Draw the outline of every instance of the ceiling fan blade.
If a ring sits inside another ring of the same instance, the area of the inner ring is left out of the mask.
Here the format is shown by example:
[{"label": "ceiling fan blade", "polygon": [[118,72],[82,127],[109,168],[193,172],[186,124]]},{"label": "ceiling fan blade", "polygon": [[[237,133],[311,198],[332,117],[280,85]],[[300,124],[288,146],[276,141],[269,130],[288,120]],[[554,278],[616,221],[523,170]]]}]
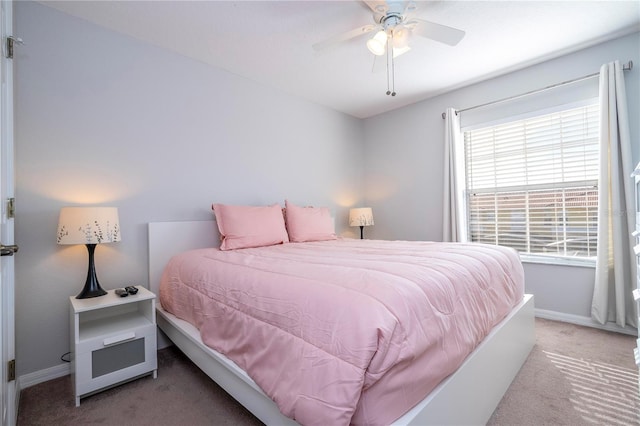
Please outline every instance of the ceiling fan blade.
[{"label": "ceiling fan blade", "polygon": [[385,14],[388,9],[388,6],[385,0],[362,0],[374,13],[379,14]]},{"label": "ceiling fan blade", "polygon": [[373,20],[378,23],[382,23],[383,18],[385,17],[388,12],[390,8],[386,0],[362,0],[365,5],[370,8],[373,13]]},{"label": "ceiling fan blade", "polygon": [[321,51],[329,48],[340,43],[370,32],[376,29],[378,27],[372,24],[370,25],[366,25],[349,31],[344,33],[333,36],[328,39],[321,42],[317,43],[312,46],[315,51]]},{"label": "ceiling fan blade", "polygon": [[464,31],[451,27],[420,19],[415,19],[415,18],[405,24],[408,26],[413,26],[413,34],[424,37],[452,46],[457,45],[465,35]]},{"label": "ceiling fan blade", "polygon": [[410,1],[408,2],[407,2],[403,13],[401,14],[403,15],[405,20],[406,20],[417,10],[417,6],[415,2],[414,1]]}]

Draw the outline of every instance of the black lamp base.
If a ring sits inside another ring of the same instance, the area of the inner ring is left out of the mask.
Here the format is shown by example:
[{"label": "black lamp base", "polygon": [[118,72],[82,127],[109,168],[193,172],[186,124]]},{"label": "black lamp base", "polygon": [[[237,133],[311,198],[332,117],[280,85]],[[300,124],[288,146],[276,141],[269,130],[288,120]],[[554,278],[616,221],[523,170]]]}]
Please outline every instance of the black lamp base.
[{"label": "black lamp base", "polygon": [[362,224],[360,227],[360,239],[363,239],[363,231],[364,227]]},{"label": "black lamp base", "polygon": [[94,259],[94,255],[96,244],[85,244],[88,250],[89,256],[89,261],[87,278],[84,287],[80,293],[76,297],[76,299],[81,299],[97,297],[102,296],[107,294],[107,292],[101,288],[96,275]]}]

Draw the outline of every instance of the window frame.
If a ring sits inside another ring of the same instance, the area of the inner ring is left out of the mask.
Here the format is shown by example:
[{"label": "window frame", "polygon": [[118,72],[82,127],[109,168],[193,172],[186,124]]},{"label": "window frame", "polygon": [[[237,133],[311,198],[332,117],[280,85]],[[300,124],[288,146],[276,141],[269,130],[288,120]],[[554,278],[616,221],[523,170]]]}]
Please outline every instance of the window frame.
[{"label": "window frame", "polygon": [[[463,146],[463,158],[466,158],[466,147],[464,141],[464,134],[466,132],[498,126],[509,123],[520,121],[573,109],[590,106],[598,106],[597,116],[599,117],[599,102],[598,98],[590,97],[578,101],[565,103],[546,108],[538,109],[514,115],[504,115],[497,119],[490,120],[485,122],[479,122],[472,125],[460,127],[460,139]],[[596,263],[596,256],[589,257],[565,256],[555,254],[529,253],[517,251],[523,263],[548,264],[587,267],[595,267]],[[464,203],[464,213],[466,217],[465,224],[469,241],[471,241],[472,230],[469,191],[466,178],[467,170],[466,159],[461,166],[464,170],[463,177],[464,181],[462,182]],[[530,190],[530,185],[524,185],[525,191]],[[491,193],[495,194],[499,191],[484,191],[487,193]],[[594,184],[597,188],[597,179]]]}]

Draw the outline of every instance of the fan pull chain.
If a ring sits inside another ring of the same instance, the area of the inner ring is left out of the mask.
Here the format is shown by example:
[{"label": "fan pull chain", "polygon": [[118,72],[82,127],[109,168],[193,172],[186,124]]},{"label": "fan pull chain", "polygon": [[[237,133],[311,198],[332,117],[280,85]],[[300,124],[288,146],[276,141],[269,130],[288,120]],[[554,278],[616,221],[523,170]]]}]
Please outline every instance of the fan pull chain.
[{"label": "fan pull chain", "polygon": [[391,94],[390,85],[390,74],[389,61],[390,61],[389,57],[389,53],[390,43],[388,39],[387,38],[386,58],[386,66],[387,88],[386,95],[390,95]]},{"label": "fan pull chain", "polygon": [[386,51],[387,55],[386,54],[387,64],[387,90],[386,95],[396,96],[395,87],[395,70],[392,46],[391,40],[393,35],[387,39],[387,47]]},{"label": "fan pull chain", "polygon": [[392,91],[391,96],[396,96],[395,85],[395,60],[393,56],[393,50],[391,50],[391,55],[392,75]]}]

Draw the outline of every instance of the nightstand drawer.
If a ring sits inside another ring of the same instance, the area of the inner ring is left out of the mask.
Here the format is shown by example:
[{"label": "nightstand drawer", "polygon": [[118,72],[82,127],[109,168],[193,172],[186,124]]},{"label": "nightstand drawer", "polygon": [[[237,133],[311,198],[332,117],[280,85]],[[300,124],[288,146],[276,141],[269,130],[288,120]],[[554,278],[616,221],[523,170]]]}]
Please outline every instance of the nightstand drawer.
[{"label": "nightstand drawer", "polygon": [[133,340],[152,335],[156,329],[155,324],[148,323],[134,327],[125,329],[125,331],[119,331],[107,334],[78,342],[76,349],[78,355],[82,353],[89,352],[120,344],[130,340]]},{"label": "nightstand drawer", "polygon": [[88,366],[77,370],[75,379],[77,395],[82,396],[97,390],[153,371],[157,369],[156,349],[156,325],[150,324],[126,332],[89,340],[78,345],[74,360],[76,364]]}]

